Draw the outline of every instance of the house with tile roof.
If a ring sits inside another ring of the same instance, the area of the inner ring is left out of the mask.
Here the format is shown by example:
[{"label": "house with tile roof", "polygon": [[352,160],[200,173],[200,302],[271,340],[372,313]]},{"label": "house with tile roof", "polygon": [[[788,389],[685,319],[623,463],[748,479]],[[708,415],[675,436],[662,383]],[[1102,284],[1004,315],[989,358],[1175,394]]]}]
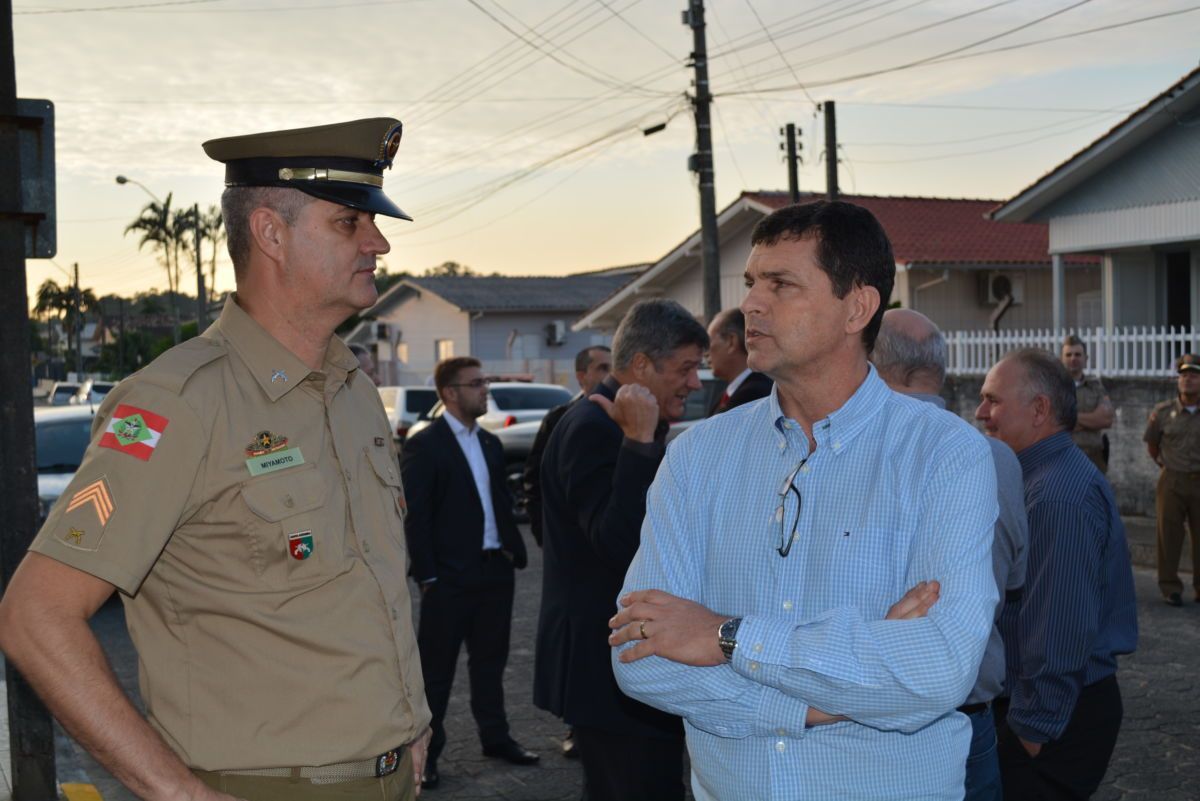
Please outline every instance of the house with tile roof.
[{"label": "house with tile roof", "polygon": [[363,322],[346,337],[346,341],[363,344],[374,351],[381,384],[394,385],[426,384],[439,359],[468,355],[481,359],[488,374],[526,377],[532,380],[569,385],[574,379],[574,356],[582,347],[608,343],[612,336],[595,328],[572,329],[571,322],[640,273],[647,265],[635,265],[559,277],[453,276],[407,278],[392,286],[363,317]]},{"label": "house with tile roof", "polygon": [[[868,208],[880,221],[892,241],[898,276],[891,301],[926,314],[945,330],[988,328],[1007,287],[1015,301],[1000,320],[1003,328],[1049,327],[1051,319],[1051,275],[1047,225],[1036,222],[1004,226],[986,218],[999,201],[912,197],[842,195],[842,199]],[[630,306],[644,296],[664,296],[676,299],[699,316],[703,308],[700,234],[698,230],[648,269],[574,321],[580,329],[598,328],[611,333]],[[787,192],[757,191],[744,193],[718,215],[722,309],[740,304],[745,292],[742,275],[750,250],[750,236],[755,224],[773,211],[791,203]],[[1070,303],[1069,325],[1087,326],[1100,324],[1100,281],[1098,260],[1089,254],[1073,254],[1064,260],[1072,266],[1066,288]],[[824,198],[818,194],[802,194],[801,202]]]},{"label": "house with tile roof", "polygon": [[1049,226],[1048,248],[1053,260],[1051,297],[1055,328],[1070,327],[1071,270],[1068,263],[1073,255],[1086,252],[1100,253],[1101,321],[1096,324],[1111,332],[1122,326],[1200,328],[1200,67],[1185,76],[1074,155],[991,212],[991,220],[1022,227],[1032,222]]}]

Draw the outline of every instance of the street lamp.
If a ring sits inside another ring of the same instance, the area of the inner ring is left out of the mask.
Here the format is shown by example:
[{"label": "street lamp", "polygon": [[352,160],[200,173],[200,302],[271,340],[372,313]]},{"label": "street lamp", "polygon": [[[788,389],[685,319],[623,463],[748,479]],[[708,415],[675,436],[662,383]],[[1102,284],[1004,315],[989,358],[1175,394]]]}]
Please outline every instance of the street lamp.
[{"label": "street lamp", "polygon": [[[192,209],[193,221],[193,229],[196,237],[197,303],[197,320],[198,332],[202,332],[207,324],[207,307],[201,262],[201,223],[198,203]],[[130,184],[136,185],[162,207],[164,202],[141,182],[123,175],[118,175],[114,178],[119,185]],[[178,332],[176,332],[176,341],[178,341]]]},{"label": "street lamp", "polygon": [[123,185],[128,183],[136,185],[149,195],[152,199],[161,205],[162,200],[151,191],[143,184],[135,179],[131,179],[123,175],[117,175],[115,179],[117,184]]}]

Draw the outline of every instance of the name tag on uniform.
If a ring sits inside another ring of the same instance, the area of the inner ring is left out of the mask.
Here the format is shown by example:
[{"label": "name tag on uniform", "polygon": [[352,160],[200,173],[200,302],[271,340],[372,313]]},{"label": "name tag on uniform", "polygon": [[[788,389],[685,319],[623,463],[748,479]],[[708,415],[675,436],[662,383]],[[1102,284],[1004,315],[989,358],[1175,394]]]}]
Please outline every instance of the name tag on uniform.
[{"label": "name tag on uniform", "polygon": [[266,454],[251,457],[246,460],[246,464],[252,477],[283,469],[303,465],[305,461],[299,447],[293,447]]}]

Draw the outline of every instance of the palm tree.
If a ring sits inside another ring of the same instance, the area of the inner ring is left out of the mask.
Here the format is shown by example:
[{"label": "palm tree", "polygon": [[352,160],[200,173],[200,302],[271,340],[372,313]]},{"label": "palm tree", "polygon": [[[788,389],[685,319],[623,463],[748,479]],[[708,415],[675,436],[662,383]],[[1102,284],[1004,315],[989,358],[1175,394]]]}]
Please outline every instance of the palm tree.
[{"label": "palm tree", "polygon": [[156,250],[167,274],[174,321],[173,329],[174,341],[177,345],[180,338],[179,308],[178,303],[179,273],[179,252],[181,244],[177,235],[181,215],[187,213],[171,209],[172,193],[168,193],[167,198],[161,203],[153,200],[143,208],[138,218],[126,227],[125,234],[135,231],[142,233],[138,244],[139,250],[148,244]]},{"label": "palm tree", "polygon": [[212,247],[212,251],[209,263],[208,303],[212,304],[217,296],[215,286],[215,278],[219,248],[225,239],[225,233],[223,227],[223,220],[219,206],[210,204],[206,212],[201,214],[201,236],[209,241]]},{"label": "palm tree", "polygon": [[46,279],[39,288],[37,292],[37,299],[34,309],[34,314],[39,317],[47,318],[47,327],[49,332],[48,341],[49,352],[53,357],[54,345],[54,329],[49,319],[53,315],[62,320],[71,304],[69,293],[52,279]]},{"label": "palm tree", "polygon": [[[81,330],[85,322],[84,315],[100,306],[91,288],[78,289],[74,286],[61,287],[51,279],[47,279],[38,289],[34,313],[40,316],[54,313],[60,318],[67,340],[67,351],[70,352],[77,332]],[[80,356],[77,352],[77,363]]]}]

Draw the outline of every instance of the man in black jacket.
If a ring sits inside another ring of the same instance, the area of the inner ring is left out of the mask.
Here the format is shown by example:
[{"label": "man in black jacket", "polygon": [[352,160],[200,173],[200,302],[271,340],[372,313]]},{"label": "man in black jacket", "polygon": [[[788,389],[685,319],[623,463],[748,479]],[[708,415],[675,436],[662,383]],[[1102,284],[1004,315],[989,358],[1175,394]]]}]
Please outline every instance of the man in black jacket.
[{"label": "man in black jacket", "polygon": [[612,368],[611,349],[603,344],[582,349],[575,357],[575,374],[581,391],[567,403],[550,410],[543,419],[527,458],[522,479],[531,531],[536,543],[541,547],[543,539],[542,500],[540,473],[542,457],[550,435],[570,406],[593,393],[598,385],[608,376]]},{"label": "man in black jacket", "polygon": [[505,480],[503,452],[498,438],[476,425],[477,418],[486,412],[488,387],[478,360],[466,356],[442,360],[435,369],[435,383],[446,412],[428,427],[405,441],[400,462],[409,507],[405,527],[412,571],[422,590],[418,642],[433,730],[422,786],[433,789],[440,781],[437,760],[446,743],[444,720],[460,647],[465,639],[469,655],[471,706],[485,754],[517,764],[534,764],[539,757],[523,748],[510,735],[504,707],[502,678],[508,654],[514,589],[514,568],[524,568],[528,557],[514,518]]},{"label": "man in black jacket", "polygon": [[647,492],[664,453],[667,423],[682,416],[688,394],[701,388],[697,371],[709,338],[701,325],[678,303],[652,299],[633,306],[620,325],[613,341],[613,372],[589,398],[572,405],[552,433],[542,461],[544,536],[543,590],[535,666],[534,703],[572,724],[584,768],[588,800],[651,799],[666,801],[683,798],[682,765],[683,740],[680,719],[624,697],[614,681],[608,651],[608,627],[627,568],[638,548]]},{"label": "man in black jacket", "polygon": [[724,393],[715,400],[709,412],[709,417],[732,408],[768,396],[773,388],[773,380],[765,374],[753,371],[748,366],[748,353],[745,343],[745,317],[742,311],[736,307],[718,313],[707,330],[710,338],[709,359],[714,376],[727,384]]}]

